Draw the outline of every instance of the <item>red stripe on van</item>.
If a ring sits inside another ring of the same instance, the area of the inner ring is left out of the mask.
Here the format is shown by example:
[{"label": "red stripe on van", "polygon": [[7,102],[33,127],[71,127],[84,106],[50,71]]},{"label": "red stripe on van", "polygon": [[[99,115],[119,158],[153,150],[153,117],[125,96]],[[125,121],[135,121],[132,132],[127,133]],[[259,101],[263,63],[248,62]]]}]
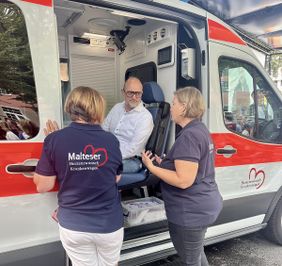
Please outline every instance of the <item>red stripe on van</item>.
[{"label": "red stripe on van", "polygon": [[215,149],[223,148],[226,146],[231,146],[238,151],[229,158],[224,157],[223,155],[217,154],[216,155],[215,163],[216,167],[236,166],[241,165],[263,163],[278,162],[282,162],[282,145],[261,143],[253,140],[248,139],[232,133],[220,133],[216,134],[211,134],[215,145]]},{"label": "red stripe on van", "polygon": [[243,45],[247,45],[246,44],[239,36],[232,32],[232,31],[221,24],[210,19],[208,19],[208,33],[209,39],[213,39],[223,41],[239,44]]},{"label": "red stripe on van", "polygon": [[39,159],[41,154],[43,143],[23,143],[25,142],[17,143],[3,143],[3,141],[0,145],[0,156],[1,160],[0,167],[0,197],[3,197],[19,195],[32,194],[37,193],[36,188],[33,182],[33,178],[28,178],[21,174],[12,174],[6,172],[6,166],[13,164],[22,164],[25,160],[33,158],[35,159]]},{"label": "red stripe on van", "polygon": [[[212,137],[215,145],[215,149],[223,148],[228,145],[232,147],[238,151],[229,158],[226,158],[222,155],[217,154],[215,163],[216,167],[220,167],[235,166],[251,164],[275,162],[282,162],[282,145],[260,143],[240,136],[232,133],[213,133]],[[11,174],[6,172],[6,166],[12,164],[20,164],[29,159],[34,158],[39,160],[43,143],[8,143],[2,142],[0,145],[0,156],[1,160],[0,167],[0,197],[14,196],[19,195],[33,194],[37,192],[34,184],[32,178],[28,178],[20,174]],[[58,190],[58,185],[57,187],[53,190]]]},{"label": "red stripe on van", "polygon": [[53,3],[53,1],[51,0],[23,0],[23,1],[32,3],[40,5],[49,6],[51,7]]}]

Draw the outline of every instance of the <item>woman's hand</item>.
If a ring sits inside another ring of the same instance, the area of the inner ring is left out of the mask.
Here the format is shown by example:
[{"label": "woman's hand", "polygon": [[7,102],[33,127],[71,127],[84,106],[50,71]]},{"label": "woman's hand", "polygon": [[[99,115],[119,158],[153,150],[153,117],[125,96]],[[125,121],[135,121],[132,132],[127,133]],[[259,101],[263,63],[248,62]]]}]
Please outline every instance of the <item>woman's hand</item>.
[{"label": "woman's hand", "polygon": [[162,161],[165,156],[166,155],[161,156],[161,157],[155,154],[155,158],[157,163],[160,165]]},{"label": "woman's hand", "polygon": [[46,128],[44,128],[44,132],[45,136],[46,136],[55,131],[59,130],[59,127],[56,121],[54,121],[48,120],[46,123]]},{"label": "woman's hand", "polygon": [[145,166],[150,170],[154,165],[153,164],[153,160],[154,162],[155,158],[152,153],[151,151],[144,151],[141,153],[142,157],[142,161]]},{"label": "woman's hand", "polygon": [[116,183],[118,183],[120,181],[121,177],[121,175],[116,175]]}]

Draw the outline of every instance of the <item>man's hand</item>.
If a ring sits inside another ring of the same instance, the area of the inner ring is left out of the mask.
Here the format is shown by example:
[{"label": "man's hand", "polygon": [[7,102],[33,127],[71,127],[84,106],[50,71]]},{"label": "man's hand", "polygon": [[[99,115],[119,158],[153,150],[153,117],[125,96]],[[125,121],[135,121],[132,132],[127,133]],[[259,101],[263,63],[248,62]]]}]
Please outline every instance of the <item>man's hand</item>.
[{"label": "man's hand", "polygon": [[59,130],[59,127],[56,121],[54,121],[48,120],[46,123],[46,128],[42,129],[44,130],[45,137],[46,136],[55,131]]}]

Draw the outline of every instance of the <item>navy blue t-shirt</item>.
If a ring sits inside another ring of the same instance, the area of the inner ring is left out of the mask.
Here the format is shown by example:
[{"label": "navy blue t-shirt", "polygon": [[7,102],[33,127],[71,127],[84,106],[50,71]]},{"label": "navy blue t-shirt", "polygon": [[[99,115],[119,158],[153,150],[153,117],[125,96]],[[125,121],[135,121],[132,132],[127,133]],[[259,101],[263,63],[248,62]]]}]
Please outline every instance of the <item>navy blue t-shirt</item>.
[{"label": "navy blue t-shirt", "polygon": [[165,205],[168,221],[172,223],[193,228],[206,226],[210,225],[214,222],[222,208],[222,199],[215,182],[214,161],[214,147],[209,133],[205,125],[198,120],[193,120],[182,129],[178,135],[176,140],[170,151],[162,162],[160,167],[175,171],[175,160],[181,160],[195,162],[199,164],[197,175],[192,186],[186,189],[181,189],[170,185],[164,182],[161,183],[162,187],[162,193]]},{"label": "navy blue t-shirt", "polygon": [[58,219],[61,226],[68,229],[78,231],[96,233],[110,233],[115,231],[123,226],[123,214],[118,190],[116,182],[116,175],[120,174],[122,170],[122,158],[117,138],[112,134],[103,130],[99,125],[93,125],[77,123],[72,122],[70,126],[49,135],[45,138],[44,145],[41,157],[36,168],[36,173],[47,176],[56,175],[59,183],[58,202],[59,207],[58,212]]}]

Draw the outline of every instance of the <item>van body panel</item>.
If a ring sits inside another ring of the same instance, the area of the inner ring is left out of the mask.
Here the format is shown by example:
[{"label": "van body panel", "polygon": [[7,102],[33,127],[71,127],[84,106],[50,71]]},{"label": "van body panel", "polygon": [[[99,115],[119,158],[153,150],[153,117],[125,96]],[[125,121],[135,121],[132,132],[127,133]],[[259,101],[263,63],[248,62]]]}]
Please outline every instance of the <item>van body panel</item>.
[{"label": "van body panel", "polygon": [[51,219],[51,214],[56,207],[57,202],[56,193],[53,192],[42,194],[33,194],[21,196],[1,197],[0,202],[2,220],[1,221],[1,236],[0,253],[26,248],[52,242],[59,240],[57,224]]},{"label": "van body panel", "polygon": [[[276,194],[282,186],[282,170],[281,166],[282,150],[281,142],[259,140],[245,136],[228,127],[225,118],[226,112],[234,110],[225,110],[222,86],[220,63],[225,58],[242,62],[255,68],[277,97],[281,107],[282,96],[276,92],[273,83],[244,41],[226,24],[204,10],[183,2],[170,0],[140,1],[119,1],[115,0],[99,1],[72,1],[28,0],[24,1],[12,0],[21,10],[25,19],[29,42],[35,83],[40,129],[36,137],[23,141],[0,141],[0,177],[1,183],[0,194],[1,230],[0,256],[6,264],[18,266],[21,260],[28,265],[36,265],[48,255],[59,259],[59,265],[67,265],[61,248],[57,247],[59,239],[57,225],[51,218],[51,214],[57,205],[56,190],[42,194],[37,193],[30,172],[18,171],[10,172],[12,165],[35,166],[40,155],[44,139],[43,129],[47,119],[56,120],[61,127],[70,123],[63,113],[63,105],[65,94],[75,86],[81,85],[94,87],[100,90],[107,100],[109,108],[122,99],[122,89],[125,78],[129,70],[136,74],[145,65],[151,65],[155,72],[156,81],[162,88],[167,102],[172,102],[173,93],[179,86],[181,78],[185,86],[196,86],[201,89],[207,108],[203,120],[210,130],[215,146],[216,155],[215,162],[216,179],[224,200],[224,207],[215,224],[208,229],[205,242],[212,243],[259,230],[266,226],[268,210],[273,210],[272,204],[277,204]],[[122,248],[121,265],[140,264],[175,253],[165,225],[166,221],[161,221],[163,226],[153,225],[140,225],[134,228],[127,227],[128,236]],[[108,34],[113,29],[123,30],[129,19],[140,16],[146,22],[143,26],[132,26],[130,34],[124,38],[126,48],[123,53],[112,43],[100,42],[100,46],[81,37],[83,32],[90,31],[91,22],[96,26],[95,18],[104,18],[99,23],[107,23],[102,34]],[[189,66],[195,69],[195,77],[184,80],[181,71],[182,65],[181,50],[187,48],[194,49],[195,63]],[[164,65],[159,64],[160,51],[169,47],[171,52],[168,62]],[[174,143],[177,128],[173,124],[170,129],[170,139],[167,149]],[[60,61],[66,64],[69,78],[60,76]],[[159,35],[164,30],[167,37],[148,41],[154,34]],[[65,21],[61,21],[60,11],[65,14]],[[26,260],[26,250],[30,251],[31,257]],[[157,190],[156,195],[161,198],[161,192]],[[185,36],[179,36],[180,28]],[[112,12],[119,11],[119,15]]]},{"label": "van body panel", "polygon": [[[242,66],[247,62],[246,64],[257,71],[262,77],[271,89],[275,91],[257,60],[252,57],[246,48],[235,43],[223,43],[211,40],[209,44],[210,94],[210,113],[209,111],[210,128],[215,146],[216,156],[215,160],[216,170],[216,179],[224,200],[224,207],[219,219],[220,221],[223,217],[231,217],[232,212],[242,218],[246,215],[254,216],[261,214],[264,216],[276,192],[282,185],[282,171],[281,167],[282,149],[281,144],[262,141],[237,133],[234,127],[231,131],[227,126],[229,122],[225,121],[225,115],[224,105],[227,101],[226,97],[230,97],[230,92],[226,92],[222,91],[223,85],[227,83],[230,87],[237,83],[238,90],[241,83],[237,82],[240,78],[239,74],[236,80],[221,80],[221,73],[219,71],[221,59],[224,58],[238,63],[242,62]],[[242,199],[242,203],[233,208],[229,206],[228,200]],[[239,91],[237,95],[244,95],[241,101],[246,101],[247,91]],[[250,204],[246,210],[251,209],[255,212],[251,214],[245,211],[243,205],[246,206]],[[228,100],[230,107],[234,105],[235,97],[233,93],[233,99]],[[261,223],[261,219],[252,219],[253,225]],[[263,204],[265,204],[263,208],[259,210],[253,206]],[[231,121],[232,126],[237,124]],[[277,99],[281,98],[278,93]]]},{"label": "van body panel", "polygon": [[[32,194],[37,193],[36,189],[33,183],[32,179],[24,175],[26,173],[14,172],[9,172],[8,170],[10,166],[15,165],[25,165],[25,162],[32,159],[38,160],[40,156],[42,148],[42,143],[33,142],[31,143],[0,143],[1,150],[0,151],[1,161],[1,165],[3,165],[0,170],[1,189],[0,194],[0,198],[3,197],[21,195]],[[13,150],[13,156],[10,155]]]},{"label": "van body panel", "polygon": [[57,266],[66,265],[67,260],[61,243],[58,241],[56,242],[42,245],[38,245],[28,248],[26,248],[14,251],[5,252],[0,254],[0,265],[3,266],[7,265],[20,266],[29,266],[33,265],[48,266],[52,265],[53,266]]},{"label": "van body panel", "polygon": [[[150,1],[144,1],[147,2],[149,4],[154,4],[155,3],[162,6],[172,10],[177,10],[180,12],[184,13],[186,12],[195,15],[199,16],[206,17],[206,11],[188,3],[184,3],[183,1],[173,0],[154,0]],[[137,0],[136,0],[135,2],[141,2]]]},{"label": "van body panel", "polygon": [[40,5],[47,6],[51,7],[53,3],[53,1],[51,0],[21,0],[23,1],[31,3]]},{"label": "van body panel", "polygon": [[17,5],[21,11],[25,21],[30,49],[36,92],[40,130],[34,138],[23,141],[0,141],[0,148],[1,161],[0,174],[1,185],[0,194],[0,204],[1,220],[0,233],[1,237],[0,252],[6,252],[18,249],[30,247],[52,242],[58,240],[58,231],[56,223],[52,220],[50,215],[56,207],[56,193],[52,192],[41,194],[37,193],[31,177],[31,173],[18,172],[8,172],[8,167],[14,165],[29,165],[30,161],[34,166],[40,157],[44,136],[43,129],[48,118],[55,120],[60,124],[62,111],[60,84],[58,54],[58,42],[56,22],[53,9],[50,1],[35,1],[39,5],[24,1],[10,1]]},{"label": "van body panel", "polygon": [[276,144],[272,143],[262,143],[258,141],[248,139],[246,137],[230,133],[214,133],[212,135],[213,139],[216,144],[216,149],[220,149],[227,145],[230,145],[237,148],[237,152],[232,156],[232,159],[227,159],[223,156],[217,153],[216,158],[216,167],[231,166],[250,164],[255,161],[253,155],[254,153],[256,163],[266,163],[281,162],[281,157],[282,149],[281,145]]},{"label": "van body panel", "polygon": [[225,27],[221,24],[211,19],[208,19],[208,33],[209,39],[211,39],[228,42],[235,43],[243,45],[247,45],[246,44],[237,34],[235,34],[229,29]]}]

